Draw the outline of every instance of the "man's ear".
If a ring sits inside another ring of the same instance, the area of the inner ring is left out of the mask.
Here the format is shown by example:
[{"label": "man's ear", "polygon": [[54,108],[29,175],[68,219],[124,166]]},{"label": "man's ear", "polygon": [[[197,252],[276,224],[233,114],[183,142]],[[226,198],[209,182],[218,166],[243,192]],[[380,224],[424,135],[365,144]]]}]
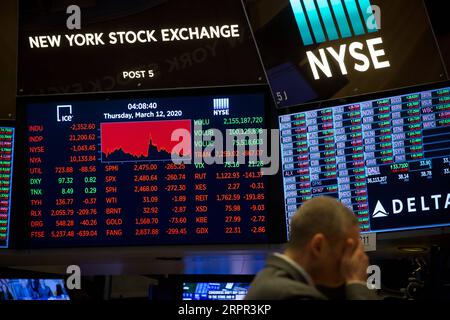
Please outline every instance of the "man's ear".
[{"label": "man's ear", "polygon": [[319,233],[320,234],[316,234],[311,240],[310,245],[312,253],[315,256],[320,256],[324,249],[325,241],[325,237],[324,235]]}]

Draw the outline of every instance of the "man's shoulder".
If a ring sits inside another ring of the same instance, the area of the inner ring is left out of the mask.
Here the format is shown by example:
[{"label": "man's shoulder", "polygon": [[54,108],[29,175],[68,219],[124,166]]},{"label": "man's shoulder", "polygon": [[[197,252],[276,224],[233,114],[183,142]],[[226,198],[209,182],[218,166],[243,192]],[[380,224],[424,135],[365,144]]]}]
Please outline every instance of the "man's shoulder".
[{"label": "man's shoulder", "polygon": [[251,285],[246,300],[302,300],[300,299],[314,300],[318,299],[321,300],[326,298],[316,289],[304,282],[292,278],[291,275],[283,270],[275,268],[271,266],[266,266],[255,278]]}]

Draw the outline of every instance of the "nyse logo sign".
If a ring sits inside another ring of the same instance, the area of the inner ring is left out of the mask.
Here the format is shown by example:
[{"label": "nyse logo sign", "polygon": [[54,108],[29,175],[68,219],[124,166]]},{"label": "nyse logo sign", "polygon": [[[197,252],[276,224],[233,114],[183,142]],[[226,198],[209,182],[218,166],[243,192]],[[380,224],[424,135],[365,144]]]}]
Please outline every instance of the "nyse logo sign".
[{"label": "nyse logo sign", "polygon": [[213,101],[214,107],[213,105],[214,111],[214,116],[228,116],[229,114],[229,109],[230,105],[229,98],[222,98],[218,99],[214,99]]},{"label": "nyse logo sign", "polygon": [[[303,42],[306,47],[315,43],[321,43],[358,36],[365,35],[367,30],[368,33],[376,33],[381,27],[380,10],[377,6],[372,6],[369,0],[358,0],[358,4],[355,0],[330,0],[331,8],[330,8],[328,0],[290,0]],[[325,32],[322,27],[322,22],[325,27]],[[347,18],[347,14],[350,20],[350,24]]]},{"label": "nyse logo sign", "polygon": [[389,217],[391,212],[394,215],[399,215],[409,213],[409,214],[420,213],[439,212],[443,210],[448,210],[450,207],[450,194],[434,194],[436,195],[426,196],[412,197],[405,199],[393,199],[390,204],[391,204],[390,211],[387,211],[381,201],[378,201],[375,209],[372,215],[372,219],[384,218]]},{"label": "nyse logo sign", "polygon": [[[371,34],[376,34],[381,27],[381,12],[379,7],[371,5],[370,0],[290,0],[290,1],[303,43],[306,47],[319,44]],[[346,63],[348,54],[353,58],[354,62],[350,67],[359,72],[367,72],[373,64],[373,69],[381,69],[390,67],[390,63],[385,57],[385,52],[382,47],[384,40],[380,37],[374,37],[363,42],[357,41],[342,44],[338,47],[333,46],[307,51],[306,53],[314,78],[318,80],[324,75],[329,78],[333,77],[329,61],[335,61],[338,65],[342,75],[347,75],[349,67]]]}]

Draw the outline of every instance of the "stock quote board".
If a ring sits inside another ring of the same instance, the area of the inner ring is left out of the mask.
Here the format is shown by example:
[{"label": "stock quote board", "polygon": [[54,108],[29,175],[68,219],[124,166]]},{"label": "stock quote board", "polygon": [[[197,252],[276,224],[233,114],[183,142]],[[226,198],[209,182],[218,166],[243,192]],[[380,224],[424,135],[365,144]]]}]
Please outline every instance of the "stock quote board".
[{"label": "stock quote board", "polygon": [[339,199],[346,205],[352,209],[359,219],[362,232],[382,232],[444,226],[450,225],[450,88],[445,87],[345,105],[340,105],[294,113],[288,113],[279,117],[281,137],[282,160],[286,215],[288,221],[303,202],[316,196],[331,196]]},{"label": "stock quote board", "polygon": [[13,171],[14,149],[15,128],[8,126],[0,126],[0,248],[7,248],[9,243],[9,235],[11,215],[11,203],[12,181]]},{"label": "stock quote board", "polygon": [[[24,106],[26,121],[26,154],[29,195],[27,202],[30,246],[34,248],[49,247],[104,246],[171,244],[268,243],[268,216],[266,192],[267,178],[262,174],[259,161],[251,161],[250,153],[260,153],[265,143],[257,138],[265,125],[265,93],[246,93],[221,96],[203,95],[173,97],[63,101],[28,103]],[[221,148],[220,132],[225,146],[226,136],[233,137],[232,146]],[[212,156],[224,161],[213,164],[204,159]],[[236,160],[239,155],[248,156],[249,161],[242,163]]]}]

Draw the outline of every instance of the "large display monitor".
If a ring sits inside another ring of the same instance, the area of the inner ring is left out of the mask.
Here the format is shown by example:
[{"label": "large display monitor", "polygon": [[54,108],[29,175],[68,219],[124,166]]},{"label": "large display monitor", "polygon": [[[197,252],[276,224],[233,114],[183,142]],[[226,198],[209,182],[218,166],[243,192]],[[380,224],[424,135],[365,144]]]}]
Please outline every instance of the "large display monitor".
[{"label": "large display monitor", "polygon": [[14,147],[15,131],[15,127],[13,121],[0,121],[0,249],[9,247],[11,216],[12,177],[13,178]]},{"label": "large display monitor", "polygon": [[29,229],[26,233],[32,247],[119,246],[126,245],[183,244],[226,244],[267,243],[272,240],[271,226],[268,207],[268,178],[261,174],[261,163],[257,157],[266,147],[261,135],[268,122],[266,118],[267,90],[255,89],[237,93],[235,89],[222,94],[201,94],[185,93],[173,98],[167,93],[134,95],[130,97],[82,98],[54,98],[21,103],[25,138],[26,179],[24,186],[29,192],[24,211],[27,212]]},{"label": "large display monitor", "polygon": [[404,90],[387,95],[377,95],[343,103],[335,101],[320,105],[314,105],[292,108],[279,117],[286,215],[287,224],[299,206],[305,201],[314,197],[325,195],[338,198],[359,216],[362,232],[380,232],[446,226],[450,224],[450,86],[442,84],[414,89]]}]

